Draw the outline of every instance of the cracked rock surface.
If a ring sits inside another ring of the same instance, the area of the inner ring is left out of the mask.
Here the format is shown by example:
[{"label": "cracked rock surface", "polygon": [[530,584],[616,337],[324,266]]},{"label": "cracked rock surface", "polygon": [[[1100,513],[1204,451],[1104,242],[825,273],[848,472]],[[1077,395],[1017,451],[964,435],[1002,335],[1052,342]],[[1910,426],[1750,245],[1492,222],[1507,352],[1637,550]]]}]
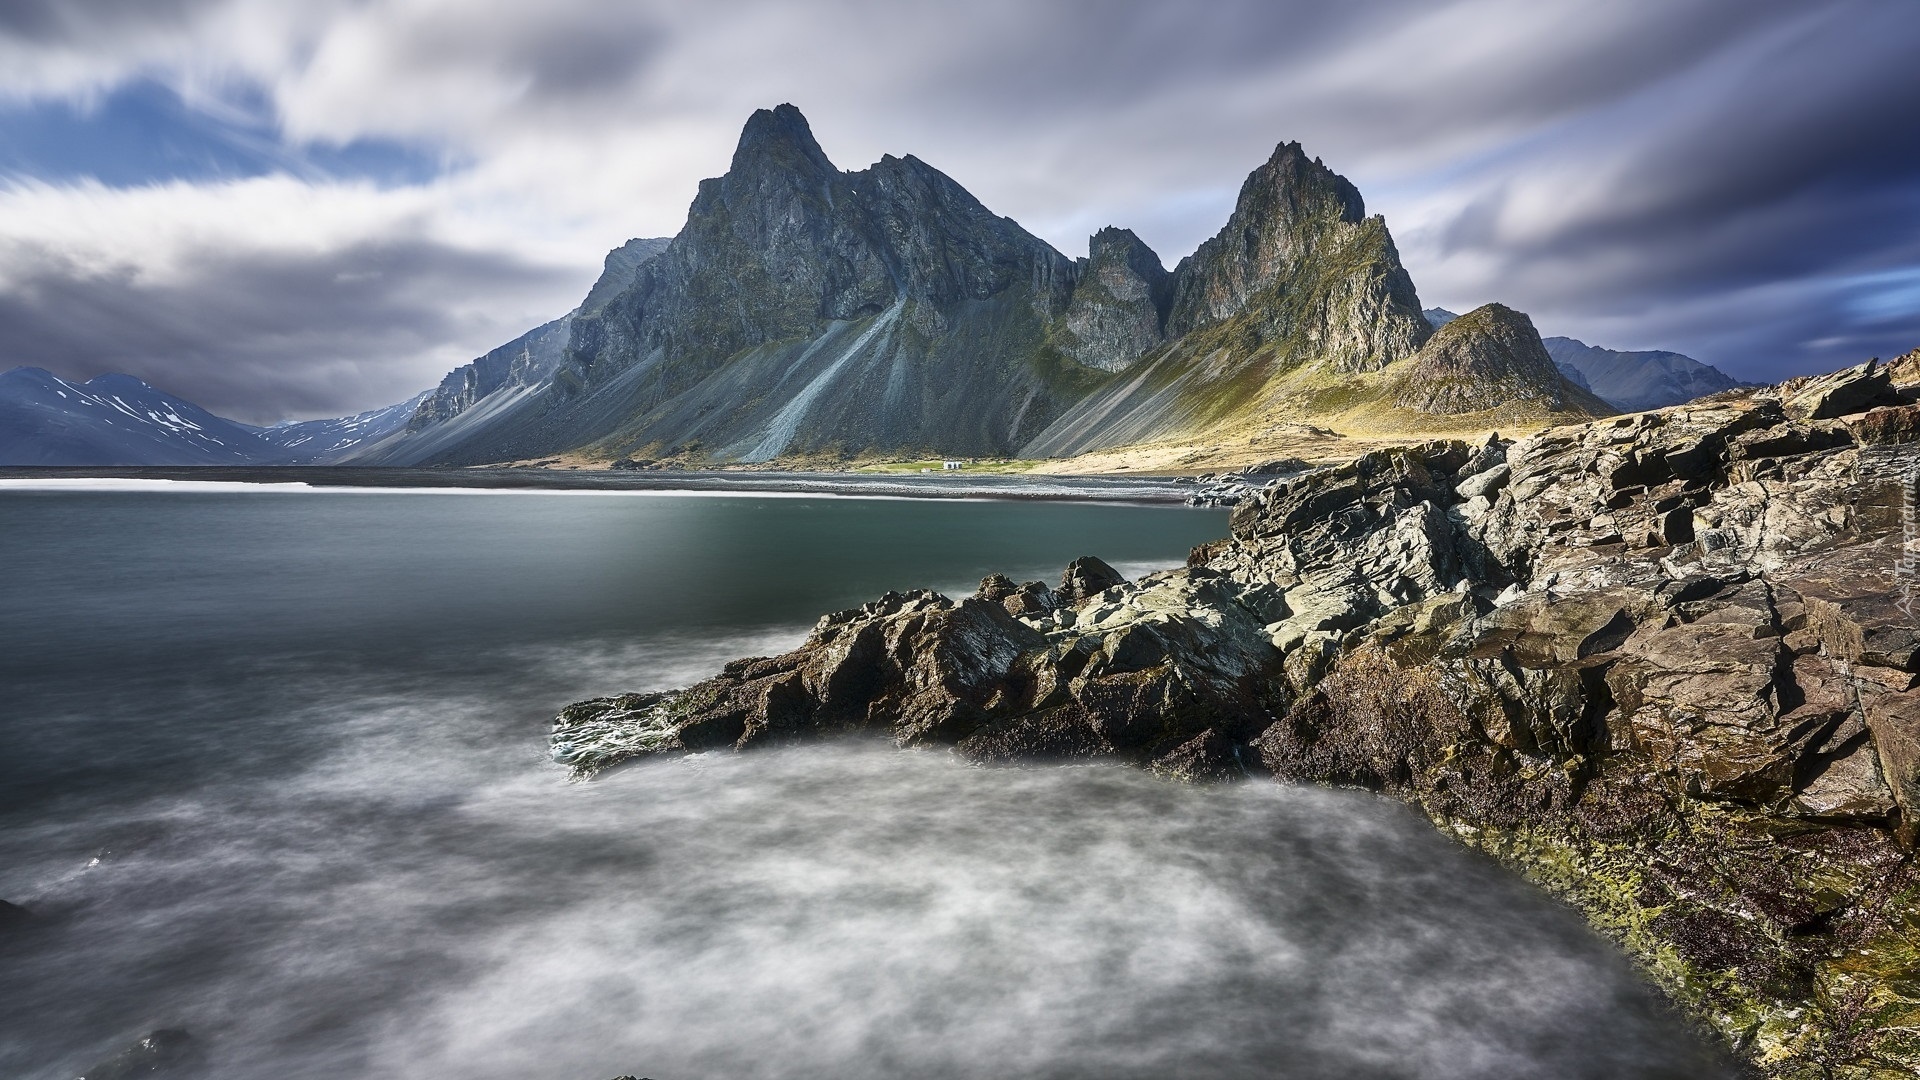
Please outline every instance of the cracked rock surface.
[{"label": "cracked rock surface", "polygon": [[1095,558],[1076,561],[1057,586],[989,577],[971,598],[913,591],[825,617],[794,653],[732,662],[719,676],[675,694],[612,697],[570,705],[554,724],[554,756],[583,776],[633,756],[758,746],[857,731],[946,747],[977,761],[1113,760],[1192,780],[1255,778],[1361,786],[1407,801],[1460,841],[1492,854],[1582,910],[1682,1006],[1768,1077],[1892,1077],[1920,1072],[1920,888],[1911,854],[1920,829],[1920,625],[1906,599],[1916,552],[1903,546],[1920,458],[1905,367],[1869,364],[1830,375],[1476,446],[1452,440],[1383,450],[1252,488],[1234,509],[1230,537],[1194,550],[1188,566],[1127,582]]}]

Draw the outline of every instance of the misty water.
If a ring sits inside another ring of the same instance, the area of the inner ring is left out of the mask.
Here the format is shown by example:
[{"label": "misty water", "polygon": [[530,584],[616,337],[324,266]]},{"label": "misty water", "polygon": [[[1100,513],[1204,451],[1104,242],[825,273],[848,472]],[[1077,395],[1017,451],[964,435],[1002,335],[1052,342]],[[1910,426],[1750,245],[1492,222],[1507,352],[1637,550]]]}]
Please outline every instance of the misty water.
[{"label": "misty water", "polygon": [[685,684],[734,657],[793,646],[817,614],[907,586],[967,591],[988,570],[1052,580],[1071,557],[1096,552],[1130,573],[1179,564],[1189,546],[1224,533],[1224,513],[1146,506],[659,495],[303,492],[0,492],[0,897],[32,909],[29,922],[0,932],[0,1077],[66,1079],[154,1028],[185,1028],[205,1051],[205,1078],[435,1078],[536,1080],[950,1077],[1698,1077],[1712,1073],[1686,1031],[1574,915],[1436,833],[1406,809],[1364,794],[1270,784],[1190,788],[1114,767],[986,769],[871,742],[650,762],[577,785],[543,756],[548,717],[577,697]]}]

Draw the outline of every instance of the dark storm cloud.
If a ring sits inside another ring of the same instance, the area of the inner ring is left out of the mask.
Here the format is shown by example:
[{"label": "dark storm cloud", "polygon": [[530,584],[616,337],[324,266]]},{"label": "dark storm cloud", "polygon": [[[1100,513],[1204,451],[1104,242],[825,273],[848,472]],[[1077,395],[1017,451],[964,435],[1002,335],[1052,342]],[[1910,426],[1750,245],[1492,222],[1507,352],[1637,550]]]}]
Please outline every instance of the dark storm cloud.
[{"label": "dark storm cloud", "polygon": [[1611,184],[1570,197],[1569,206],[1537,228],[1503,228],[1503,215],[1525,197],[1525,168],[1466,207],[1440,232],[1443,255],[1478,254],[1493,262],[1512,302],[1534,309],[1537,321],[1597,319],[1619,324],[1638,313],[1645,330],[1748,377],[1768,379],[1920,346],[1920,318],[1913,291],[1886,272],[1920,265],[1920,74],[1920,10],[1908,4],[1863,2],[1814,7],[1773,26],[1748,27],[1744,41],[1560,136],[1539,157],[1588,163]]},{"label": "dark storm cloud", "polygon": [[[676,228],[697,179],[724,168],[726,145],[749,110],[788,99],[802,106],[839,165],[856,169],[884,152],[917,154],[1073,255],[1099,225],[1134,226],[1170,263],[1221,226],[1241,178],[1281,140],[1297,139],[1355,181],[1390,222],[1425,300],[1457,307],[1498,299],[1531,312],[1540,328],[1617,347],[1676,347],[1749,378],[1771,378],[1920,344],[1920,10],[1909,0],[1742,0],[1217,2],[977,0],[974,4],[718,1],[707,4],[472,1],[457,7],[400,0],[304,6],[296,19],[270,3],[0,1],[0,35],[81,55],[98,38],[105,87],[180,65],[235,71],[308,139],[389,139],[537,185],[555,220],[598,213],[611,223],[599,247]],[[43,363],[86,375],[116,364],[206,403],[260,416],[374,404],[349,386],[381,385],[400,397],[430,382],[428,346],[473,338],[472,299],[553,289],[509,241],[494,239],[494,257],[371,238],[322,246],[309,256],[196,254],[193,273],[179,280],[62,269],[58,249],[0,300],[0,363]],[[173,43],[141,53],[141,33]],[[178,57],[183,26],[194,58]]]},{"label": "dark storm cloud", "polygon": [[[14,268],[14,285],[0,294],[0,355],[77,380],[110,371],[129,373],[232,419],[268,424],[289,414],[311,416],[373,407],[410,397],[452,365],[445,356],[430,366],[397,366],[392,358],[418,356],[440,345],[473,336],[473,307],[528,287],[553,287],[555,272],[503,257],[459,250],[425,239],[413,238],[353,245],[321,255],[203,251],[171,281],[147,283],[131,272],[89,273],[48,252],[26,269]],[[502,324],[492,328],[503,342],[527,328]]]},{"label": "dark storm cloud", "polygon": [[150,26],[184,22],[192,11],[215,7],[219,0],[0,0],[0,32],[40,42],[67,41],[98,33],[105,27],[124,29],[130,26]]}]

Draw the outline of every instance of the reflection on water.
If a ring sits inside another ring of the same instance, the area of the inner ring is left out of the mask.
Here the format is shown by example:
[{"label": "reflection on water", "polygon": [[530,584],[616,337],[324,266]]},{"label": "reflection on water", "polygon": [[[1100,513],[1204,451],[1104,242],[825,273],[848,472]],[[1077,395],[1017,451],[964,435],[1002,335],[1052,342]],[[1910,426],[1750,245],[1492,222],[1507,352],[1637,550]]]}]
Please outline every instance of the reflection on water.
[{"label": "reflection on water", "polygon": [[99,496],[0,501],[0,554],[15,573],[0,624],[14,709],[0,716],[0,894],[36,911],[30,926],[0,938],[0,1076],[63,1079],[148,1029],[181,1026],[205,1043],[211,1078],[815,1077],[1698,1077],[1712,1070],[1624,966],[1570,915],[1441,838],[1403,809],[1362,795],[1256,784],[1197,790],[1112,768],[989,769],[866,743],[652,763],[573,785],[543,759],[544,721],[558,703],[589,693],[685,684],[733,656],[789,647],[816,613],[891,587],[966,581],[997,565],[1032,577],[1085,550],[1167,565],[1221,527],[1221,515],[1132,508],[830,503],[631,500],[633,512],[580,499]]}]

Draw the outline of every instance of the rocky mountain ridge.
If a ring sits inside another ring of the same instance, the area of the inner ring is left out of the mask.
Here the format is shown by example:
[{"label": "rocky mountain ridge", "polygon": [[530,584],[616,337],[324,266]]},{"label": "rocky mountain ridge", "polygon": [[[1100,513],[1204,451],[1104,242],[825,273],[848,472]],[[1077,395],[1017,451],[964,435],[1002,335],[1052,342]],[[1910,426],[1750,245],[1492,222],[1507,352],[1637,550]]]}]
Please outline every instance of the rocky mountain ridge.
[{"label": "rocky mountain ridge", "polygon": [[1920,812],[1920,626],[1901,597],[1916,586],[1904,537],[1920,477],[1920,353],[1887,368],[1875,364],[1669,409],[1554,428],[1518,441],[1431,441],[1273,480],[1233,511],[1231,537],[1196,549],[1187,567],[1127,582],[1093,557],[1072,564],[1057,587],[989,577],[972,598],[905,592],[822,618],[803,647],[782,657],[743,659],[686,691],[596,699],[563,709],[552,731],[553,757],[582,776],[635,757],[756,747],[850,732],[883,732],[904,745],[946,746],[976,761],[1110,760],[1193,780],[1273,779],[1366,787],[1411,803],[1451,835],[1504,861],[1581,909],[1730,1050],[1768,1077],[1885,1077],[1920,1068],[1920,931],[1914,849]]},{"label": "rocky mountain ridge", "polygon": [[[1113,227],[1094,234],[1087,258],[1072,261],[1010,220],[993,214],[950,178],[915,158],[886,156],[865,171],[841,172],[824,154],[799,110],[786,105],[753,114],[725,175],[702,183],[684,230],[618,289],[595,286],[600,310],[579,313],[566,328],[566,346],[545,385],[495,392],[485,432],[448,439],[424,428],[383,453],[443,464],[473,464],[579,451],[586,455],[751,463],[798,455],[849,455],[871,450],[985,456],[1058,456],[1292,414],[1318,415],[1314,393],[1342,398],[1346,407],[1391,396],[1379,374],[1417,350],[1430,332],[1382,219],[1367,216],[1357,189],[1290,142],[1248,176],[1227,225],[1171,271],[1134,233]],[[1526,401],[1569,400],[1578,415],[1593,399],[1562,394],[1556,374]],[[1394,422],[1418,424],[1426,413],[1392,409]]]},{"label": "rocky mountain ridge", "polygon": [[1284,443],[1284,430],[1304,424],[1373,437],[1525,426],[1610,412],[1610,406],[1538,359],[1538,333],[1496,305],[1435,336],[1382,217],[1369,215],[1357,188],[1290,141],[1247,176],[1226,225],[1171,270],[1131,231],[1109,227],[1092,236],[1087,258],[1074,260],[987,208],[949,177],[916,158],[886,156],[866,170],[842,172],[827,158],[800,111],[786,104],[751,116],[724,175],[702,183],[677,237],[631,241],[608,256],[604,271],[580,307],[451,372],[414,407],[405,424],[337,445],[316,463],[465,466],[573,455],[576,460],[669,459],[690,464],[846,459],[867,453],[1050,459],[1165,441]]}]

